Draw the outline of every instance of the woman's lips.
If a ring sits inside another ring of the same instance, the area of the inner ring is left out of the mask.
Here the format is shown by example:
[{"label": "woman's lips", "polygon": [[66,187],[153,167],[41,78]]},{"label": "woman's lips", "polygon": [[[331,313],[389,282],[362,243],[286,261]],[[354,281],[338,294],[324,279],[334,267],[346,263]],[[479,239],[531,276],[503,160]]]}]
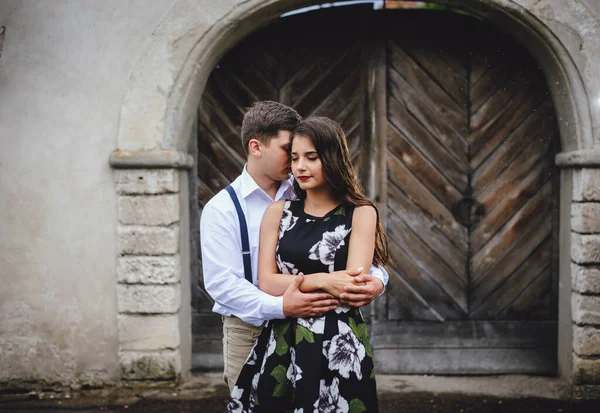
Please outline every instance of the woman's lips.
[{"label": "woman's lips", "polygon": [[307,181],[310,177],[302,176],[301,176],[297,178],[298,180],[303,182]]}]

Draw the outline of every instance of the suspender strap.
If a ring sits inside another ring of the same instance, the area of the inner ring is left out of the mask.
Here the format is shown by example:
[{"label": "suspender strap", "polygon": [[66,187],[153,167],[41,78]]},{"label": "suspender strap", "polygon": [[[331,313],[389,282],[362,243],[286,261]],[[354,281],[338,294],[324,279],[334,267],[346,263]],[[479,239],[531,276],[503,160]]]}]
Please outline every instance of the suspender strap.
[{"label": "suspender strap", "polygon": [[247,225],[244,213],[242,209],[237,196],[232,186],[228,185],[225,189],[226,189],[230,196],[233,202],[236,209],[239,221],[241,235],[242,247],[244,270],[245,277],[252,285],[253,281],[250,257],[250,252],[248,232]]}]

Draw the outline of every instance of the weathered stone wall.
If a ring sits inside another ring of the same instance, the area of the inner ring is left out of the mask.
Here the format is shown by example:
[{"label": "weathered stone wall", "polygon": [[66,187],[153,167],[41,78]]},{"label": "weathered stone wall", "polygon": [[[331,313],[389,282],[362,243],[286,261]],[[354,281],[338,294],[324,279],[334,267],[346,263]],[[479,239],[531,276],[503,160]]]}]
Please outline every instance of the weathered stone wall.
[{"label": "weathered stone wall", "polygon": [[182,297],[180,246],[180,216],[178,171],[174,169],[116,170],[116,187],[118,195],[118,224],[117,295],[119,343],[119,357],[123,379],[176,379],[181,372],[181,336],[179,318]]},{"label": "weathered stone wall", "polygon": [[580,169],[573,171],[574,185],[572,211],[572,246],[571,250],[572,270],[572,285],[573,351],[574,379],[576,383],[585,384],[600,384],[600,169]]}]

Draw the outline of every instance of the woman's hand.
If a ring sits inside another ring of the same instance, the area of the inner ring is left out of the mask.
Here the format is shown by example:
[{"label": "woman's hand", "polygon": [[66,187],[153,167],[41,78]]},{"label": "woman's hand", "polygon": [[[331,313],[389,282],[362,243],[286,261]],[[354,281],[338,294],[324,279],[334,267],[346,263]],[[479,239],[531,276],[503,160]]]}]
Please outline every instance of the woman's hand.
[{"label": "woman's hand", "polygon": [[354,277],[362,273],[362,268],[355,271],[350,271],[344,270],[331,273],[322,273],[314,274],[314,276],[318,277],[316,282],[320,289],[327,292],[337,298],[346,291],[345,288],[355,286],[364,285],[364,282],[357,282]]}]

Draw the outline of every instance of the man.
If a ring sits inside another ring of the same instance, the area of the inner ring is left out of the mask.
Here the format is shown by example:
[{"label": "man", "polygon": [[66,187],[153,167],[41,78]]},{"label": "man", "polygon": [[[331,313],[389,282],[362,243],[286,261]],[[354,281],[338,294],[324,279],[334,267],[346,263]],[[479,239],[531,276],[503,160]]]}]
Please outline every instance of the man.
[{"label": "man", "polygon": [[[228,193],[224,190],[215,195],[204,207],[201,220],[201,247],[205,289],[215,301],[213,310],[223,316],[224,379],[231,391],[248,356],[266,320],[290,317],[309,317],[321,315],[338,307],[341,302],[325,292],[303,293],[300,289],[304,277],[300,275],[281,297],[270,296],[257,288],[258,249],[260,226],[264,212],[272,202],[292,197],[293,193],[290,177],[289,148],[291,132],[302,119],[294,109],[276,102],[264,101],[255,103],[244,116],[241,132],[242,142],[247,154],[247,163],[242,173],[232,184],[244,212],[248,228],[253,284],[245,280],[241,244],[240,227],[235,207]],[[355,306],[366,305],[382,292],[387,275],[384,270],[372,270],[375,276],[350,272],[356,282],[365,284],[357,286],[350,277],[344,294],[340,296],[343,304]]]}]

